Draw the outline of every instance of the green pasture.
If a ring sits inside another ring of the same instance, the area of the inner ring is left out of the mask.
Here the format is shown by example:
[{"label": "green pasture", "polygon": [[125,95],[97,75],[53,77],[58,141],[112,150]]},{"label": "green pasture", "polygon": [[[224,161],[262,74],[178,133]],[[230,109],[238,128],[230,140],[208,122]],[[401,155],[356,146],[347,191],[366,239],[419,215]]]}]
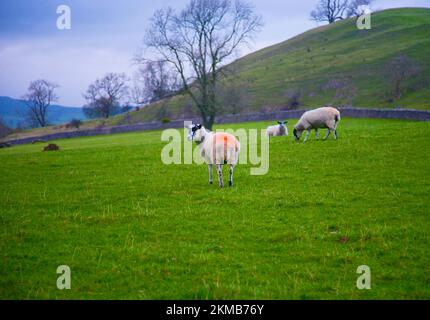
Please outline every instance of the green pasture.
[{"label": "green pasture", "polygon": [[[206,165],[164,165],[159,158],[164,144],[158,131],[99,136],[53,141],[61,147],[60,151],[42,152],[43,144],[15,146],[0,151],[0,299],[404,299],[430,299],[430,226],[429,207],[430,177],[430,123],[395,120],[347,119],[339,122],[339,140],[316,141],[313,132],[307,143],[296,143],[292,136],[273,138],[270,142],[270,170],[263,176],[250,176],[251,165],[239,165],[235,171],[235,186],[222,189],[207,183]],[[356,289],[357,269],[362,264],[371,268],[372,289],[367,290]],[[58,265],[68,265],[71,269],[72,288],[60,291],[56,286]],[[217,126],[219,128],[265,128],[269,122]],[[291,133],[294,120],[288,124]]]}]

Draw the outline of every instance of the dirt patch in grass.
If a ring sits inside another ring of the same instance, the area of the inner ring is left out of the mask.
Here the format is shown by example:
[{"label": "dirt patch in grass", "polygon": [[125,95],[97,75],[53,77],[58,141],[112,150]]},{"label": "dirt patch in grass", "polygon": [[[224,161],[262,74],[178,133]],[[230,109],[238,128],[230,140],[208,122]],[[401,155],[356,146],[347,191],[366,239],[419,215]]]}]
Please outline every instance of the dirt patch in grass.
[{"label": "dirt patch in grass", "polygon": [[60,149],[58,145],[56,144],[49,144],[49,145],[44,147],[43,151],[58,151]]}]

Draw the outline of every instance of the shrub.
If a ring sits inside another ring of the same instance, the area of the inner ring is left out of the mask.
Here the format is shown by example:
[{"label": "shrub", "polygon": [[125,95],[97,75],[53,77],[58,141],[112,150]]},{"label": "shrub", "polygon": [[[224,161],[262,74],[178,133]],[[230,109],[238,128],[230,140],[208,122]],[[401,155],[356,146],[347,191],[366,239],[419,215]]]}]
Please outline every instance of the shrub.
[{"label": "shrub", "polygon": [[6,142],[4,143],[0,143],[0,150],[2,148],[6,148],[11,147],[11,144]]},{"label": "shrub", "polygon": [[72,119],[67,125],[66,123],[66,128],[73,128],[80,129],[78,128],[82,125],[82,121],[78,119]]},{"label": "shrub", "polygon": [[300,100],[301,99],[301,95],[300,91],[295,90],[291,90],[286,93],[287,101],[287,108],[290,109],[290,110],[299,108],[302,104]]},{"label": "shrub", "polygon": [[43,151],[57,151],[59,150],[59,146],[55,144],[49,144],[49,145],[44,147]]}]

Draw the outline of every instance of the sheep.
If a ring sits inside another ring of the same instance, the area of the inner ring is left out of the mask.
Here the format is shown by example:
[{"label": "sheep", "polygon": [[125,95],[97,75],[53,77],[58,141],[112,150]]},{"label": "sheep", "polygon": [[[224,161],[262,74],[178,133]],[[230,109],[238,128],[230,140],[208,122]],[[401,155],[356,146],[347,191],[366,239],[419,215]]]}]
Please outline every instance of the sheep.
[{"label": "sheep", "polygon": [[316,129],[315,130],[316,139],[318,140],[318,128],[327,128],[328,130],[324,138],[325,141],[329,135],[331,131],[333,131],[334,139],[337,139],[337,125],[340,120],[340,112],[336,109],[332,107],[323,107],[308,111],[303,114],[297,124],[295,125],[293,133],[295,137],[296,141],[298,141],[305,130],[307,131],[304,141],[305,142],[307,141],[309,134],[312,129]]},{"label": "sheep", "polygon": [[287,121],[278,121],[278,125],[274,125],[270,126],[266,129],[266,135],[267,137],[276,136],[288,136],[288,129],[285,125],[289,122]]},{"label": "sheep", "polygon": [[200,149],[201,155],[207,164],[209,171],[209,184],[212,184],[212,169],[214,164],[216,165],[219,179],[219,187],[223,189],[224,185],[222,175],[222,164],[230,164],[229,177],[229,186],[233,186],[233,169],[237,163],[240,150],[240,144],[236,137],[230,134],[221,132],[215,133],[207,130],[200,124],[193,124],[188,127],[188,140],[196,142]]}]

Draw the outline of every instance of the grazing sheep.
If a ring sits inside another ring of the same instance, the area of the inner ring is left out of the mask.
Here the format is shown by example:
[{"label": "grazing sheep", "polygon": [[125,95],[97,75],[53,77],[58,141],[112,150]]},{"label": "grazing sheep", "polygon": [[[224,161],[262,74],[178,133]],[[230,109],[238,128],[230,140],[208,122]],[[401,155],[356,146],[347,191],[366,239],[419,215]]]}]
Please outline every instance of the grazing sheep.
[{"label": "grazing sheep", "polygon": [[267,137],[276,136],[288,136],[288,129],[285,125],[289,122],[287,121],[278,121],[278,125],[269,126],[266,130],[266,135]]},{"label": "grazing sheep", "polygon": [[209,173],[209,184],[212,184],[212,169],[214,164],[216,165],[219,178],[219,185],[222,189],[224,185],[222,175],[222,164],[230,164],[229,179],[229,186],[233,186],[233,168],[237,163],[240,150],[240,143],[233,135],[221,132],[217,133],[211,132],[207,130],[200,124],[193,124],[188,127],[189,130],[188,135],[188,140],[196,142],[200,149],[201,155],[208,165]]},{"label": "grazing sheep", "polygon": [[297,142],[305,129],[307,132],[304,141],[305,142],[307,141],[309,134],[312,129],[316,129],[315,130],[316,139],[318,139],[318,128],[327,128],[328,130],[324,138],[325,141],[332,130],[334,135],[334,139],[337,139],[337,125],[340,120],[340,113],[337,109],[330,107],[323,107],[305,112],[295,126],[293,132]]}]

